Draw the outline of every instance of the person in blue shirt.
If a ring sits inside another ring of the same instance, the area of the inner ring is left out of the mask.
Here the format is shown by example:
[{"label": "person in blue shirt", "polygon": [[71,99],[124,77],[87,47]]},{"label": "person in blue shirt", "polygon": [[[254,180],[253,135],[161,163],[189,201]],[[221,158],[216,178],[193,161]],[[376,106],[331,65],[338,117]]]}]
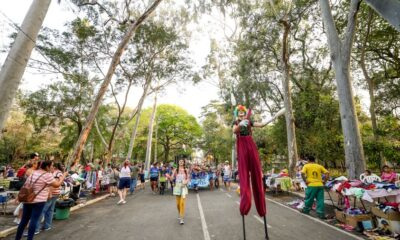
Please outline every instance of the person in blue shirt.
[{"label": "person in blue shirt", "polygon": [[198,166],[194,166],[191,173],[191,179],[192,185],[194,189],[196,192],[197,194],[198,190],[198,185],[200,177],[200,173],[198,168],[196,167]]},{"label": "person in blue shirt", "polygon": [[149,175],[150,175],[151,188],[153,192],[153,194],[157,194],[156,193],[158,189],[158,185],[159,171],[159,163],[155,163],[150,169]]},{"label": "person in blue shirt", "polygon": [[214,186],[215,172],[211,169],[210,165],[207,165],[207,170],[209,181],[210,190],[213,191]]}]

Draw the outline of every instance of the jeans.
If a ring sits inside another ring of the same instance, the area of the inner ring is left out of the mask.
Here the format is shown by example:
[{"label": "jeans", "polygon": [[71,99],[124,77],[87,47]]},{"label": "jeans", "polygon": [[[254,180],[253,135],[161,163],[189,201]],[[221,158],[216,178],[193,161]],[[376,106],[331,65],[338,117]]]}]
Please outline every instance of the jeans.
[{"label": "jeans", "polygon": [[53,216],[54,212],[55,204],[58,198],[58,196],[53,196],[52,198],[47,201],[44,207],[41,215],[37,224],[36,228],[36,232],[40,231],[41,220],[43,217],[44,215],[44,222],[43,229],[46,229],[51,228],[52,224]]},{"label": "jeans", "polygon": [[133,179],[131,179],[130,189],[130,193],[133,193],[136,187],[137,183],[137,179],[135,178]]},{"label": "jeans", "polygon": [[160,182],[160,195],[164,195],[166,186],[166,182]]},{"label": "jeans", "polygon": [[37,223],[38,223],[40,215],[41,215],[46,202],[41,202],[39,203],[23,204],[23,211],[22,218],[18,227],[16,235],[15,240],[20,240],[22,237],[25,228],[28,224],[29,221],[28,235],[27,240],[32,240],[33,239]]}]

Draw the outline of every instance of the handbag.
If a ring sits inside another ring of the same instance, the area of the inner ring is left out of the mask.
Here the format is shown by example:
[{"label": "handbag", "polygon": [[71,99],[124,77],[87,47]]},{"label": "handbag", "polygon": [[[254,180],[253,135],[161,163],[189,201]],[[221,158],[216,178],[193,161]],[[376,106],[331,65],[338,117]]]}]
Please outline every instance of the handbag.
[{"label": "handbag", "polygon": [[177,196],[181,196],[182,192],[182,188],[183,184],[181,183],[176,183],[174,188],[173,189],[173,195]]}]

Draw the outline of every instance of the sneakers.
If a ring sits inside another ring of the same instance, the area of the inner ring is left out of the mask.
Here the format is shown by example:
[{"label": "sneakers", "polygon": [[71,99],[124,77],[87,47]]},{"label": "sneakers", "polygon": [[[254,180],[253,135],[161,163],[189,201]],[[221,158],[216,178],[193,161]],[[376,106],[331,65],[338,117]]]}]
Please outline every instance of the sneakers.
[{"label": "sneakers", "polygon": [[[28,235],[28,232],[26,232],[22,235],[25,237],[29,236]],[[36,235],[37,235],[41,232],[39,231],[37,231],[33,234]]]},{"label": "sneakers", "polygon": [[119,205],[123,203],[125,201],[121,199],[122,200],[118,201],[117,205]]},{"label": "sneakers", "polygon": [[310,212],[308,211],[303,210],[305,209],[299,209],[299,211],[303,214],[310,215]]},{"label": "sneakers", "polygon": [[126,204],[126,201],[124,200],[123,199],[122,204]]},{"label": "sneakers", "polygon": [[180,225],[183,225],[184,223],[184,219],[182,217],[180,220]]},{"label": "sneakers", "polygon": [[52,229],[50,226],[49,228],[45,228],[42,230],[47,231],[48,231]]}]

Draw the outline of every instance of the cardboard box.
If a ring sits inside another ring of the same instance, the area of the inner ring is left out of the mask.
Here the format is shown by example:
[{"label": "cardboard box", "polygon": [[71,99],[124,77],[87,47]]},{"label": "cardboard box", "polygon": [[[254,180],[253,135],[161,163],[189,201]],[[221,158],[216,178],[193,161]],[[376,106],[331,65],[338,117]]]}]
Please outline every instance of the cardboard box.
[{"label": "cardboard box", "polygon": [[394,212],[386,213],[379,209],[380,208],[375,207],[371,207],[371,213],[377,217],[383,218],[384,219],[394,221],[400,221],[400,212]]},{"label": "cardboard box", "polygon": [[345,213],[345,212],[337,210],[335,210],[336,219],[340,222],[344,223],[351,226],[356,227],[358,226],[358,222],[366,221],[370,221],[372,220],[372,216],[370,214],[354,215],[350,215]]},{"label": "cardboard box", "polygon": [[387,222],[389,225],[389,230],[395,233],[399,234],[400,232],[400,221],[388,220],[380,217],[376,217],[377,221],[377,227],[382,228],[383,228],[382,220],[383,222],[383,220]]}]

